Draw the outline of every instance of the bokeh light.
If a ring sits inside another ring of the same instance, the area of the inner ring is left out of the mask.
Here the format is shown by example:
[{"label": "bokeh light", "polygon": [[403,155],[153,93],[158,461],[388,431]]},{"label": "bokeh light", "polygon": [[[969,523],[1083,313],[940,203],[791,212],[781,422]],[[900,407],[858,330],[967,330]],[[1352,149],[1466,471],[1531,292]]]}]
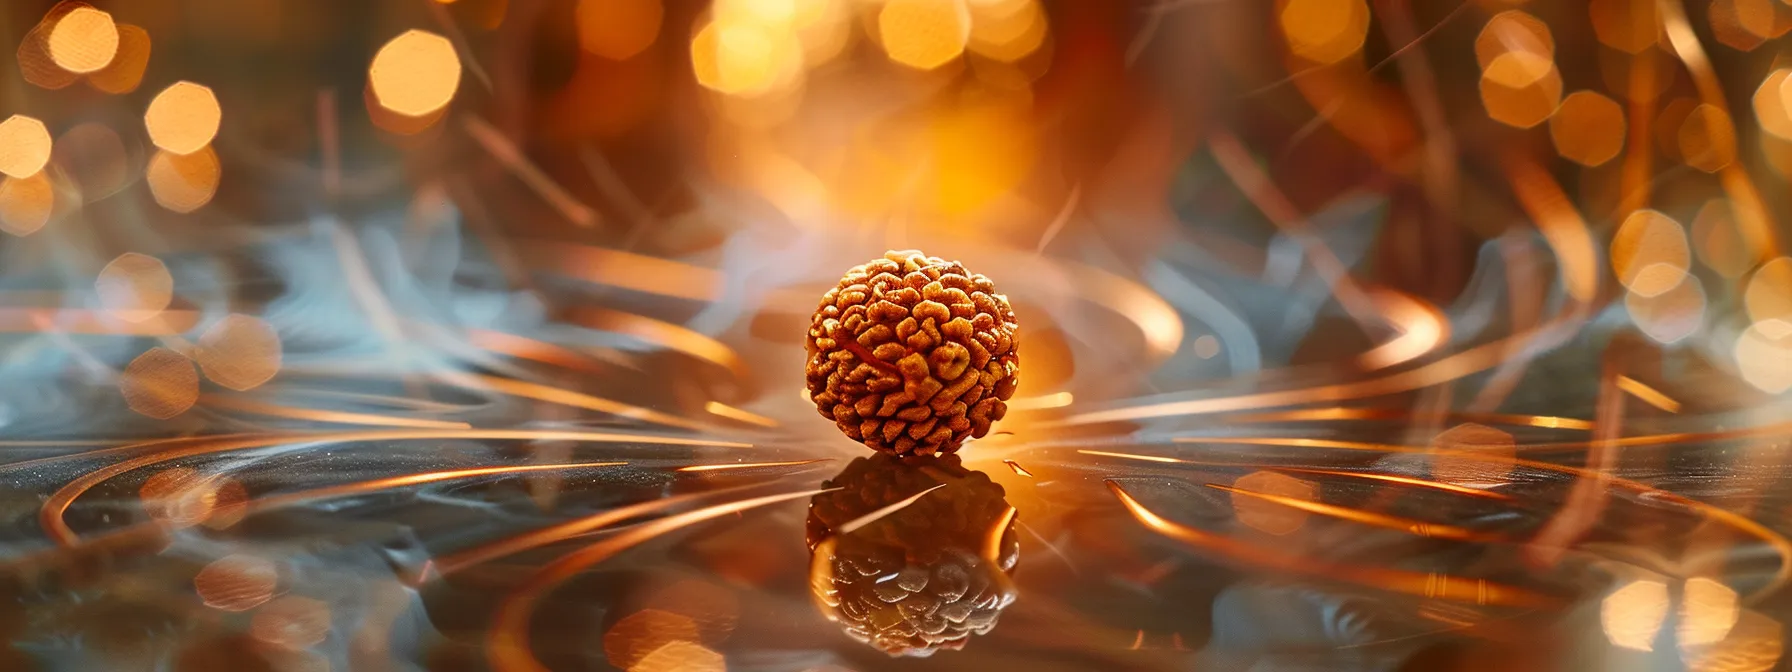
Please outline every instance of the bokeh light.
[{"label": "bokeh light", "polygon": [[118,42],[116,55],[106,67],[88,76],[89,83],[98,90],[112,94],[122,94],[134,91],[140,86],[151,56],[151,40],[148,32],[140,27],[128,24],[118,24]]},{"label": "bokeh light", "polygon": [[1192,346],[1193,350],[1197,357],[1204,359],[1210,359],[1219,354],[1221,345],[1219,340],[1213,334],[1198,336]]},{"label": "bokeh light", "polygon": [[[1302,528],[1310,516],[1307,511],[1247,494],[1231,493],[1231,500],[1238,522],[1248,527],[1272,535],[1288,535]],[[1313,483],[1277,472],[1264,470],[1250,473],[1237,479],[1232,487],[1245,491],[1307,502],[1318,501],[1318,487]]]},{"label": "bokeh light", "polygon": [[1740,376],[1751,385],[1770,394],[1777,394],[1792,390],[1792,322],[1776,319],[1756,321],[1739,336],[1734,347],[1734,354]]},{"label": "bokeh light", "polygon": [[215,493],[209,478],[193,469],[185,467],[173,467],[158,471],[145,480],[138,490],[139,499],[150,518],[164,525],[177,528],[190,527],[208,519],[215,505]]},{"label": "bokeh light", "polygon": [[1680,128],[1679,143],[1682,156],[1687,165],[1708,173],[1715,173],[1734,162],[1736,155],[1736,140],[1735,131],[1728,114],[1714,105],[1702,104],[1692,110]]},{"label": "bokeh light", "polygon": [[1681,647],[1694,647],[1722,641],[1737,623],[1739,615],[1739,597],[1735,590],[1724,584],[1706,577],[1695,577],[1687,580],[1683,587],[1677,634],[1677,639]]},{"label": "bokeh light", "polygon": [[1621,283],[1635,293],[1645,297],[1657,296],[1675,287],[1686,277],[1691,257],[1684,228],[1676,221],[1659,211],[1644,209],[1630,213],[1622,223],[1611,244],[1611,265]]},{"label": "bokeh light", "polygon": [[36,86],[52,90],[64,88],[79,80],[80,76],[57,65],[50,55],[48,46],[49,38],[56,24],[62,17],[78,8],[87,7],[86,3],[78,3],[65,0],[54,6],[37,25],[23,37],[16,52],[16,58],[23,79]]},{"label": "bokeh light", "polygon": [[218,133],[221,121],[221,109],[212,89],[192,82],[182,81],[169,86],[152,99],[144,116],[146,128],[153,143],[162,150],[176,154],[191,154],[207,147]]},{"label": "bokeh light", "polygon": [[79,187],[83,199],[90,202],[106,197],[126,187],[131,178],[131,168],[127,164],[126,150],[122,139],[112,129],[101,123],[89,122],[73,127],[56,140],[53,159],[66,177]]},{"label": "bokeh light", "polygon": [[644,51],[656,41],[660,31],[664,13],[660,0],[580,0],[575,10],[575,15],[580,45],[587,52],[614,60],[628,59]]},{"label": "bokeh light", "polygon": [[739,598],[731,588],[702,580],[684,579],[654,593],[646,602],[650,608],[686,617],[696,625],[702,643],[714,646],[726,641],[735,629],[740,613]]},{"label": "bokeh light", "polygon": [[199,151],[182,155],[160,150],[152,157],[144,176],[156,202],[169,210],[180,213],[190,213],[209,203],[217,191],[221,177],[221,166],[215,152],[209,147],[203,147]]},{"label": "bokeh light", "polygon": [[43,228],[52,219],[55,203],[55,190],[47,175],[41,172],[25,178],[0,177],[0,229],[13,236],[27,236]]},{"label": "bokeh light", "polygon": [[1553,61],[1537,54],[1523,51],[1514,51],[1500,55],[1492,61],[1483,73],[1480,84],[1481,98],[1490,118],[1505,124],[1519,128],[1531,128],[1545,121],[1556,109],[1560,101],[1562,90],[1562,81]]},{"label": "bokeh light", "polygon": [[1671,344],[1680,342],[1698,331],[1703,324],[1708,300],[1702,284],[1696,276],[1687,275],[1683,280],[1665,292],[1652,296],[1646,296],[1633,292],[1626,292],[1625,307],[1632,320],[1645,335],[1658,343]]},{"label": "bokeh light", "polygon": [[173,279],[164,263],[155,257],[132,252],[120,255],[106,265],[97,276],[95,288],[101,308],[115,318],[131,322],[142,322],[155,317],[172,302]]},{"label": "bokeh light", "polygon": [[727,669],[723,656],[719,653],[695,643],[687,641],[672,641],[652,651],[628,668],[630,672],[722,672]]},{"label": "bokeh light", "polygon": [[1585,166],[1598,166],[1616,157],[1623,147],[1626,127],[1623,111],[1616,102],[1598,93],[1590,91],[1578,91],[1566,97],[1549,121],[1549,130],[1553,142],[1562,157]]},{"label": "bokeh light", "polygon": [[717,19],[702,26],[692,40],[690,49],[695,77],[702,86],[724,94],[747,97],[758,96],[785,89],[799,81],[803,69],[804,55],[802,47],[777,27],[749,21]]},{"label": "bokeh light", "polygon": [[1738,229],[1730,202],[1726,199],[1719,198],[1708,201],[1701,207],[1695,217],[1692,230],[1695,251],[1701,262],[1724,277],[1734,279],[1746,272],[1754,262],[1754,255]]},{"label": "bokeh light", "polygon": [[392,39],[380,48],[369,67],[369,82],[374,95],[383,107],[394,112],[414,117],[426,116],[447,106],[457,92],[462,74],[462,64],[453,46],[445,37],[422,30],[410,30]]},{"label": "bokeh light", "polygon": [[190,360],[182,354],[166,348],[156,347],[147,351],[130,362],[121,374],[118,385],[128,407],[135,412],[153,419],[166,420],[184,413],[197,402],[199,381],[198,374]]},{"label": "bokeh light", "polygon": [[273,562],[256,555],[232,554],[210,562],[196,574],[193,581],[195,590],[202,602],[210,607],[229,612],[241,612],[250,610],[270,600],[278,583],[278,571]]},{"label": "bokeh light", "polygon": [[1278,16],[1278,23],[1293,55],[1314,63],[1329,64],[1338,62],[1360,50],[1366,37],[1370,21],[1369,8],[1363,0],[1283,0]]},{"label": "bokeh light", "polygon": [[1757,123],[1766,131],[1783,139],[1792,140],[1792,106],[1788,105],[1788,91],[1785,85],[1792,69],[1781,68],[1770,72],[1765,78],[1752,97],[1752,101]]},{"label": "bokeh light", "polygon": [[1662,581],[1644,579],[1632,581],[1605,597],[1600,606],[1600,619],[1606,637],[1614,646],[1639,651],[1651,651],[1656,637],[1668,616],[1669,600],[1667,585]]},{"label": "bokeh light", "polygon": [[1037,0],[986,0],[979,2],[970,2],[971,28],[967,46],[974,53],[1003,62],[1016,62],[1037,51],[1044,43],[1049,31],[1049,23]]},{"label": "bokeh light", "polygon": [[1477,60],[1481,68],[1485,69],[1502,54],[1513,52],[1529,53],[1553,61],[1555,48],[1553,36],[1548,26],[1541,19],[1521,10],[1508,10],[1491,17],[1477,36],[1474,47]]},{"label": "bokeh light", "polygon": [[882,46],[891,61],[917,69],[932,70],[955,60],[964,52],[971,33],[970,13],[962,0],[886,0],[878,16],[878,29]]},{"label": "bokeh light", "polygon": [[31,117],[15,114],[0,122],[0,174],[16,178],[25,178],[37,174],[48,162],[52,154],[52,140],[46,127],[41,121]]},{"label": "bokeh light", "polygon": [[1720,640],[1708,643],[1690,644],[1682,642],[1679,656],[1689,672],[1769,672],[1782,669],[1779,665],[1784,652],[1785,626],[1762,612],[1743,608],[1736,615],[1733,625]]},{"label": "bokeh light", "polygon": [[1770,260],[1760,266],[1749,278],[1743,301],[1748,314],[1754,321],[1773,320],[1792,322],[1792,257],[1781,256]]},{"label": "bokeh light", "polygon": [[610,665],[622,669],[631,669],[649,654],[663,646],[673,642],[690,642],[698,639],[700,635],[696,623],[686,616],[658,609],[644,609],[630,614],[617,621],[603,634],[603,648]]},{"label": "bokeh light", "polygon": [[1506,483],[1516,460],[1516,441],[1510,433],[1496,428],[1476,423],[1463,423],[1450,428],[1434,437],[1429,446],[1432,477],[1443,482],[1469,487],[1489,487]]},{"label": "bokeh light", "polygon": [[1600,42],[1610,47],[1629,54],[1637,54],[1658,44],[1662,32],[1660,15],[1655,0],[1592,0],[1588,5],[1595,34]]},{"label": "bokeh light", "polygon": [[112,62],[119,49],[120,33],[110,14],[90,7],[80,7],[68,13],[55,23],[48,37],[47,50],[56,65],[70,72],[86,74],[100,70]]},{"label": "bokeh light", "polygon": [[232,390],[245,391],[258,387],[273,378],[279,370],[282,359],[281,341],[273,327],[264,320],[250,315],[232,314],[220,320],[201,335],[194,356],[206,377],[215,383]]},{"label": "bokeh light", "polygon": [[1707,13],[1712,34],[1719,43],[1740,51],[1750,51],[1770,40],[1783,35],[1792,24],[1792,14],[1776,0],[1712,0]]},{"label": "bokeh light", "polygon": [[249,631],[254,638],[269,645],[291,649],[302,649],[321,643],[329,634],[332,618],[328,604],[315,599],[294,595],[286,595],[273,600],[256,609],[251,621]]}]

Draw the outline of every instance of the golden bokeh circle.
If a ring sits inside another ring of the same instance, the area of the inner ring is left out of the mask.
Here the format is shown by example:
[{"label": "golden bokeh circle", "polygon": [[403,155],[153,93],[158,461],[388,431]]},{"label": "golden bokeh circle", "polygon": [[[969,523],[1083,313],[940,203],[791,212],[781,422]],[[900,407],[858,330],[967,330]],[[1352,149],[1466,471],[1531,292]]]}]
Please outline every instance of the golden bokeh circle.
[{"label": "golden bokeh circle", "polygon": [[1543,122],[1553,114],[1561,99],[1562,81],[1553,61],[1537,54],[1523,51],[1514,51],[1502,54],[1493,60],[1483,73],[1480,83],[1481,98],[1490,118],[1516,128],[1531,128]]},{"label": "golden bokeh circle", "polygon": [[195,591],[203,603],[213,608],[229,612],[241,612],[250,610],[270,600],[278,581],[278,572],[274,563],[262,557],[241,554],[225,556],[209,563],[196,574],[193,580]]},{"label": "golden bokeh circle", "polygon": [[182,155],[195,153],[207,147],[218,133],[221,121],[221,108],[212,90],[208,87],[187,81],[180,81],[166,88],[153,98],[145,113],[145,125],[153,144],[164,151]]},{"label": "golden bokeh circle", "polygon": [[52,140],[47,128],[40,120],[27,116],[15,114],[0,122],[0,174],[16,178],[25,178],[37,174],[48,162],[52,153]]},{"label": "golden bokeh circle", "polygon": [[56,65],[70,72],[84,74],[99,71],[111,63],[118,52],[120,37],[119,31],[110,14],[91,7],[79,7],[68,13],[56,22],[48,36],[47,51]]},{"label": "golden bokeh circle", "polygon": [[257,317],[240,314],[230,314],[207,329],[198,340],[194,356],[205,376],[213,382],[230,389],[244,391],[258,387],[274,377],[281,367],[282,351],[279,335],[271,325]]},{"label": "golden bokeh circle", "polygon": [[178,416],[192,407],[197,402],[199,379],[192,362],[183,355],[167,348],[158,347],[145,352],[127,365],[120,377],[119,387],[129,409],[150,418],[164,420]]},{"label": "golden bokeh circle", "polygon": [[35,233],[47,224],[53,215],[55,203],[54,185],[42,171],[24,179],[7,177],[0,177],[0,230],[15,236],[26,236]]},{"label": "golden bokeh circle", "polygon": [[369,83],[376,99],[386,109],[409,116],[421,117],[446,107],[457,92],[462,74],[461,62],[451,42],[442,36],[422,30],[410,30],[390,40],[378,50],[369,68]]},{"label": "golden bokeh circle", "polygon": [[1778,319],[1792,324],[1792,257],[1780,256],[1763,263],[1750,277],[1744,295],[1744,305],[1749,316],[1757,321]]},{"label": "golden bokeh circle", "polygon": [[1478,64],[1484,69],[1502,54],[1517,51],[1531,53],[1544,58],[1553,60],[1555,46],[1550,29],[1541,19],[1521,10],[1508,10],[1491,17],[1477,36],[1474,46]]},{"label": "golden bokeh circle", "polygon": [[209,203],[214,196],[221,180],[221,166],[215,152],[208,146],[196,152],[184,155],[161,151],[152,157],[145,174],[153,198],[163,207],[175,212],[190,213]]},{"label": "golden bokeh circle", "polygon": [[1370,11],[1364,0],[1284,0],[1278,15],[1278,22],[1292,54],[1308,61],[1321,64],[1336,63],[1359,51],[1364,43],[1370,23]]},{"label": "golden bokeh circle", "polygon": [[957,59],[964,51],[971,33],[971,16],[962,0],[888,0],[878,14],[878,33],[885,52],[893,62],[921,70],[933,70]]},{"label": "golden bokeh circle", "polygon": [[1612,99],[1592,91],[1578,91],[1567,96],[1549,120],[1549,129],[1552,141],[1562,157],[1579,164],[1591,167],[1601,165],[1616,157],[1622,150],[1625,138],[1626,122],[1622,108]]},{"label": "golden bokeh circle", "polygon": [[1620,226],[1611,243],[1610,254],[1612,267],[1620,282],[1631,291],[1645,297],[1653,297],[1669,291],[1682,282],[1690,265],[1690,252],[1685,231],[1679,222],[1656,210],[1640,209],[1629,214]]},{"label": "golden bokeh circle", "polygon": [[155,317],[171,303],[173,280],[165,264],[155,257],[132,252],[120,255],[103,268],[96,279],[95,288],[101,308],[113,317],[131,322],[141,322]]},{"label": "golden bokeh circle", "polygon": [[626,60],[644,51],[657,40],[665,13],[660,0],[580,0],[575,9],[575,19],[580,45],[586,52],[614,60]]}]

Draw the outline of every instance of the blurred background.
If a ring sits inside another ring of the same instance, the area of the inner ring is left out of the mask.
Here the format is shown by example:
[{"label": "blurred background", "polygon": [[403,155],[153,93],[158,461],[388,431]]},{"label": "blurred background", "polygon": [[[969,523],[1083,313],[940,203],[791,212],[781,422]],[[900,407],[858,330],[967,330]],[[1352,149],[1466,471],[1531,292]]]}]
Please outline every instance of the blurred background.
[{"label": "blurred background", "polygon": [[[1792,260],[1785,249],[1792,163],[1792,4],[1771,0],[9,0],[0,13],[0,362],[0,670],[1176,670],[1782,670],[1792,564]],[[892,249],[918,249],[989,276],[1016,307],[1022,381],[1007,418],[956,456],[918,463],[875,458],[817,414],[803,385],[804,338],[817,300],[843,273]]]}]

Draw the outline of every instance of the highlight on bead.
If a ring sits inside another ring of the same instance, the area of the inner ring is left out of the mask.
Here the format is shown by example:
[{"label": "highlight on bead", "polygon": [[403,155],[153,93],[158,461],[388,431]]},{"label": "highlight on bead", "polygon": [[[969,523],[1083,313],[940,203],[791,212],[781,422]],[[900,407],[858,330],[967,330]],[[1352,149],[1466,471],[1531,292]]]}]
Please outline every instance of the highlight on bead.
[{"label": "highlight on bead", "polygon": [[987,277],[967,271],[961,264],[907,250],[886,252],[883,257],[853,268],[822,297],[807,334],[807,385],[819,414],[833,421],[843,433],[873,449],[899,455],[953,453],[968,439],[985,437],[993,423],[1003,418],[1018,381],[1019,365],[1015,318],[1007,300]]}]

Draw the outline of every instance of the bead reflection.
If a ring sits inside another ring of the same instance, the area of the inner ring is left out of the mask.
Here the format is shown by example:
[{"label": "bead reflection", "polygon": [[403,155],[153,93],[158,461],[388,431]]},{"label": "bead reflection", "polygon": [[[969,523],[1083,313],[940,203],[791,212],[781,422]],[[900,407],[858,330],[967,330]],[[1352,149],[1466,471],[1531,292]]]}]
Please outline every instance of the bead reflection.
[{"label": "bead reflection", "polygon": [[1006,503],[1004,489],[982,472],[965,469],[957,456],[903,460],[882,454],[856,460],[824,486],[840,488],[812,498],[807,523],[807,542],[811,549],[810,578],[813,597],[825,616],[843,625],[847,634],[892,656],[929,656],[940,649],[961,649],[972,635],[989,633],[1001,612],[1017,597],[1011,578],[1018,562],[1019,546],[1014,525],[1015,510]]}]

